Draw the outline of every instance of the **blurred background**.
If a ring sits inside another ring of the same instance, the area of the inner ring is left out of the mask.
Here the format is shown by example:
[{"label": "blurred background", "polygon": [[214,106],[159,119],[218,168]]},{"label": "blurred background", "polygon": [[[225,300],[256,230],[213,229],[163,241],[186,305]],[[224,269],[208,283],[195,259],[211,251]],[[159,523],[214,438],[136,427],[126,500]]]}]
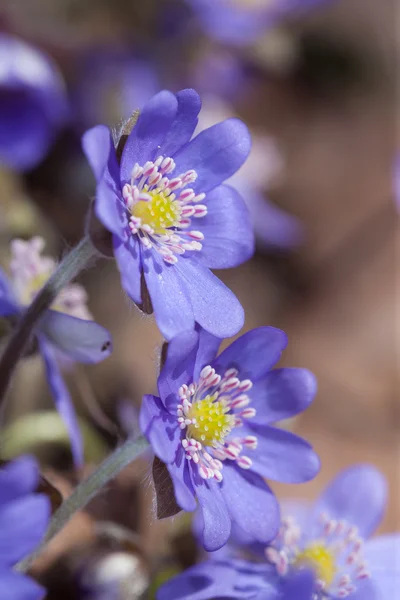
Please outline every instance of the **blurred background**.
[{"label": "blurred background", "polygon": [[[10,239],[42,235],[46,241],[46,253],[58,258],[82,237],[87,209],[96,185],[81,150],[80,137],[86,129],[101,122],[116,128],[159,89],[195,88],[204,99],[200,129],[233,115],[242,118],[252,130],[253,150],[250,159],[234,180],[253,213],[258,249],[253,259],[238,269],[217,273],[238,296],[246,311],[245,330],[266,324],[284,328],[290,339],[282,364],[310,368],[319,380],[319,394],[310,410],[286,425],[312,442],[322,459],[322,472],[313,482],[299,486],[273,486],[281,497],[294,496],[312,499],[341,468],[356,462],[372,462],[386,474],[392,498],[381,531],[392,531],[399,527],[400,418],[397,340],[399,335],[396,287],[396,243],[399,228],[395,194],[395,155],[398,148],[396,78],[398,71],[397,0],[322,0],[278,16],[261,28],[228,32],[217,1],[211,9],[199,0],[2,0],[0,10],[0,143],[0,193],[0,264],[7,269]],[[192,563],[196,555],[187,516],[157,522],[154,514],[150,458],[146,457],[128,469],[58,536],[34,569],[49,588],[49,598],[103,598],[93,584],[111,575],[137,584],[122,586],[119,598],[140,598],[151,577],[154,583]],[[87,457],[87,472],[137,425],[137,411],[143,394],[155,391],[161,340],[153,318],[139,313],[122,292],[114,263],[104,259],[78,279],[87,289],[91,313],[114,337],[114,354],[102,364],[93,367],[69,366],[64,373],[82,421]],[[73,471],[66,435],[58,422],[39,358],[34,354],[21,363],[2,418],[6,426],[1,445],[4,459],[23,452],[34,452],[40,457],[46,478],[65,496],[84,474]],[[26,43],[17,60],[25,96],[41,77],[39,62],[45,61],[49,80],[41,89],[40,119],[34,121],[37,138],[16,163],[7,152],[11,125],[20,136],[30,125],[8,108],[19,105],[18,90],[9,88],[3,66],[12,40]]]}]

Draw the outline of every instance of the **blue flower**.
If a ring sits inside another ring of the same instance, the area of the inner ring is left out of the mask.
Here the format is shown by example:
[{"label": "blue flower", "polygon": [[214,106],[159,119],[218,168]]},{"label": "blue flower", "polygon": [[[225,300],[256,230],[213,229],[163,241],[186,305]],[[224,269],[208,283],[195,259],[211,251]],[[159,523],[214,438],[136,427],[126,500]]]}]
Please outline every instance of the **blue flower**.
[{"label": "blue flower", "polygon": [[277,579],[274,573],[263,565],[236,559],[231,560],[218,560],[205,562],[194,566],[165,584],[160,588],[157,594],[157,600],[213,600],[217,599],[232,600],[312,600],[313,580],[312,573],[304,570],[290,575],[278,588],[276,584]]},{"label": "blue flower", "polygon": [[68,111],[64,84],[55,64],[46,55],[22,41],[7,34],[0,33],[0,163],[10,168],[21,170],[33,168],[44,158],[58,130],[67,119]]},{"label": "blue flower", "polygon": [[[230,551],[224,556],[217,552],[217,560],[206,563],[210,573],[210,589],[217,584],[217,576],[220,565],[231,564],[236,573],[231,573],[230,588],[224,598],[261,598],[267,600],[279,598],[283,588],[296,572],[308,567],[315,574],[312,592],[307,596],[307,600],[341,599],[356,600],[393,600],[400,588],[400,534],[391,534],[369,539],[381,521],[387,501],[386,482],[378,470],[368,465],[356,465],[341,472],[328,486],[314,505],[310,506],[305,503],[290,501],[283,503],[284,516],[279,534],[274,542],[266,548],[257,543],[255,538],[236,526],[234,539],[230,541]],[[169,592],[175,588],[188,589],[189,583],[197,573],[197,566],[191,571],[169,583]],[[203,594],[171,595],[182,600],[205,600],[215,596]],[[241,586],[243,570],[247,573],[248,594],[241,596],[235,593]],[[257,562],[245,563],[237,560],[241,553],[253,553]],[[167,600],[168,589],[158,598]]]},{"label": "blue flower", "polygon": [[50,513],[50,502],[44,494],[35,494],[39,481],[39,473],[36,461],[29,457],[22,457],[12,462],[0,469],[0,598],[16,600],[38,600],[44,596],[45,592],[40,586],[29,577],[13,571],[14,565],[31,553],[41,540],[46,530]]},{"label": "blue flower", "polygon": [[233,188],[222,184],[243,164],[250,151],[250,137],[246,126],[237,119],[229,119],[206,130],[191,140],[198,121],[200,100],[195,90],[184,90],[175,95],[167,91],[160,92],[145,105],[126,143],[119,167],[110,131],[104,126],[99,126],[84,134],[83,146],[97,179],[96,214],[105,227],[113,233],[114,252],[121,274],[123,287],[136,304],[142,303],[142,273],[149,292],[158,326],[166,339],[193,328],[196,322],[208,331],[222,338],[236,334],[244,322],[243,310],[235,295],[209,270],[234,267],[248,259],[254,251],[254,240],[248,214],[242,198]]},{"label": "blue flower", "polygon": [[166,361],[158,380],[159,397],[148,395],[143,398],[140,417],[140,424],[155,453],[166,465],[172,480],[177,503],[185,511],[195,511],[198,502],[201,512],[201,538],[206,550],[215,551],[226,543],[231,531],[231,522],[237,522],[242,529],[259,541],[265,544],[275,537],[279,524],[279,510],[277,500],[263,478],[289,483],[303,482],[313,478],[319,470],[319,460],[309,444],[300,438],[271,424],[294,415],[306,409],[314,397],[316,386],[314,376],[306,370],[283,368],[270,371],[288,342],[284,332],[271,327],[263,327],[248,332],[234,342],[217,357],[220,340],[202,330],[183,333],[172,340],[168,347]]},{"label": "blue flower", "polygon": [[201,24],[210,36],[220,41],[231,44],[238,45],[250,44],[258,39],[270,29],[280,23],[283,19],[292,14],[296,15],[314,6],[330,0],[204,0],[186,0],[196,12]]},{"label": "blue flower", "polygon": [[[83,463],[83,452],[82,441],[73,404],[57,363],[58,358],[91,364],[99,362],[109,356],[112,349],[110,335],[105,329],[91,320],[91,316],[86,306],[86,292],[79,284],[70,284],[64,288],[55,301],[51,310],[48,310],[42,318],[36,334],[36,339],[45,364],[47,378],[52,392],[57,409],[64,421],[70,437],[73,456],[77,466]],[[43,238],[36,237],[29,241],[14,240],[11,247],[12,257],[10,264],[11,275],[10,280],[0,268],[0,316],[12,319],[19,316],[30,303],[49,278],[57,265],[51,258],[40,256],[44,246]]]}]

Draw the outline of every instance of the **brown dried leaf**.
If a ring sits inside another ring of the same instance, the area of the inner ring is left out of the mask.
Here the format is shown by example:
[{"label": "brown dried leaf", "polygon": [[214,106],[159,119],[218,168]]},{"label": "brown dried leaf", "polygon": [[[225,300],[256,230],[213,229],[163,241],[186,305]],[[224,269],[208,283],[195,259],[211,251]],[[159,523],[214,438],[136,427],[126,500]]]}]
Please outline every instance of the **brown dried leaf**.
[{"label": "brown dried leaf", "polygon": [[182,510],[178,505],[175,498],[173,483],[166,466],[158,457],[154,457],[153,466],[152,470],[154,483],[156,494],[157,518],[160,519],[171,517],[177,514]]}]

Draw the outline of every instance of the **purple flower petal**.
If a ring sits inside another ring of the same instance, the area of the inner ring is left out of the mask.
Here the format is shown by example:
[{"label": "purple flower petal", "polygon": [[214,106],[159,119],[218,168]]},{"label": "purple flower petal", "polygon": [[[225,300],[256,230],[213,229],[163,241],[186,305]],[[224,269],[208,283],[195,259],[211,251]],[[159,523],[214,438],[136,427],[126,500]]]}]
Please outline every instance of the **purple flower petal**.
[{"label": "purple flower petal", "polygon": [[371,573],[371,579],[376,591],[377,598],[387,600],[396,598],[400,589],[400,534],[391,534],[378,537],[367,542],[365,549],[365,558],[369,569]]},{"label": "purple flower petal", "polygon": [[20,308],[15,300],[10,281],[2,269],[0,267],[0,316],[5,317],[20,313]]},{"label": "purple flower petal", "polygon": [[176,118],[173,124],[160,148],[160,155],[171,157],[189,142],[198,123],[198,117],[201,107],[201,101],[199,96],[195,90],[191,89],[186,89],[177,93],[176,96],[178,103]]},{"label": "purple flower petal", "polygon": [[320,470],[320,462],[311,445],[301,438],[289,432],[274,427],[264,426],[249,423],[245,428],[244,435],[255,435],[258,440],[256,451],[251,453],[252,465],[251,470],[268,479],[285,483],[301,483],[313,479]]},{"label": "purple flower petal", "polygon": [[120,241],[116,236],[113,241],[114,249],[114,253],[121,276],[121,282],[124,289],[132,300],[139,305],[142,301],[141,294],[141,259],[139,242],[136,236],[129,236],[128,240],[124,242]]},{"label": "purple flower petal", "polygon": [[314,593],[314,576],[312,571],[303,570],[296,573],[294,573],[283,579],[281,593],[282,600],[312,600]]},{"label": "purple flower petal", "polygon": [[167,465],[168,470],[173,481],[175,497],[178,504],[182,509],[188,512],[192,512],[196,509],[197,505],[195,497],[195,491],[192,483],[189,464],[188,460],[185,458],[185,454],[182,446],[179,444],[176,454],[174,462]]},{"label": "purple flower petal", "polygon": [[162,460],[167,463],[173,462],[176,454],[176,448],[179,442],[180,432],[176,418],[170,415],[161,402],[160,398],[152,395],[144,395],[142,402],[139,420],[141,429],[143,433],[149,441],[156,455]]},{"label": "purple flower petal", "polygon": [[74,407],[70,395],[61,375],[53,350],[50,344],[41,337],[39,339],[40,351],[44,359],[46,371],[46,376],[52,393],[56,408],[64,422],[67,429],[71,445],[71,450],[74,460],[75,466],[80,466],[84,463],[83,456],[83,443]]},{"label": "purple flower petal", "polygon": [[127,140],[123,152],[121,162],[120,178],[122,185],[130,181],[132,168],[137,163],[143,166],[148,160],[152,160],[156,158],[155,153],[159,154],[159,150],[175,120],[178,108],[178,102],[176,96],[171,92],[164,90],[155,95],[143,108],[135,125]]},{"label": "purple flower petal", "polygon": [[211,363],[216,356],[221,342],[221,338],[214,336],[199,326],[196,327],[199,334],[199,341],[193,376],[194,381],[199,380],[200,373],[204,366],[211,364]]},{"label": "purple flower petal", "polygon": [[11,571],[0,570],[0,597],[4,600],[42,600],[45,595],[45,589],[43,588],[32,579],[22,574]]},{"label": "purple flower petal", "polygon": [[37,462],[32,456],[23,456],[5,465],[0,470],[0,506],[5,503],[9,502],[34,491],[38,485],[39,477],[39,471]]},{"label": "purple flower petal", "polygon": [[157,600],[210,600],[216,598],[248,598],[248,593],[245,595],[235,593],[234,583],[237,581],[237,575],[234,569],[228,564],[206,562],[195,566],[174,578],[166,582],[159,590],[157,594]]},{"label": "purple flower petal", "polygon": [[82,138],[82,143],[83,149],[93,171],[98,184],[96,193],[95,212],[97,216],[106,228],[121,239],[123,232],[120,214],[118,208],[118,203],[121,202],[121,191],[119,181],[119,168],[113,142],[110,131],[105,125],[99,125],[87,131]]},{"label": "purple flower petal", "polygon": [[387,484],[385,479],[377,469],[367,464],[363,464],[350,467],[339,474],[324,491],[315,506],[315,514],[326,512],[332,519],[345,520],[359,528],[360,535],[365,538],[369,537],[378,526],[383,516],[387,500]]},{"label": "purple flower petal", "polygon": [[47,497],[41,494],[25,496],[5,505],[0,508],[0,565],[12,566],[35,548],[35,547],[41,540],[46,530],[50,513],[50,503]]},{"label": "purple flower petal", "polygon": [[193,366],[195,362],[199,341],[199,335],[196,331],[192,330],[180,334],[172,339],[168,346],[166,361],[158,379],[158,389],[163,403],[169,412],[176,418],[176,407],[179,402],[178,390],[184,384],[189,384],[193,378]]},{"label": "purple flower petal", "polygon": [[198,135],[185,147],[175,155],[176,173],[182,173],[192,169],[196,170],[198,177],[192,186],[195,191],[205,193],[210,191],[221,184],[235,173],[245,161],[249,154],[251,147],[251,140],[249,132],[245,124],[237,118],[230,118],[203,131]]},{"label": "purple flower petal", "polygon": [[282,331],[273,327],[260,327],[246,333],[236,340],[217,357],[213,362],[213,366],[221,373],[232,367],[238,368],[240,379],[250,378],[253,382],[265,375],[274,365],[280,358],[282,352],[287,346],[287,335]]},{"label": "purple flower petal", "polygon": [[225,500],[231,519],[256,541],[262,542],[266,544],[272,540],[278,533],[280,521],[279,505],[272,491],[262,479],[253,473],[240,470],[234,466],[226,465],[223,470],[223,480],[221,486],[222,495]]},{"label": "purple flower petal", "polygon": [[230,289],[207,268],[197,263],[192,258],[181,258],[174,266],[182,282],[189,293],[195,321],[203,328],[217,337],[224,338],[233,336],[240,330],[244,322],[244,311],[239,301]]},{"label": "purple flower petal", "polygon": [[209,268],[223,269],[237,266],[251,258],[254,252],[254,236],[248,211],[242,198],[236,190],[229,186],[221,185],[210,192],[206,198],[208,213],[195,225],[204,235],[203,247],[196,260]]},{"label": "purple flower petal", "polygon": [[261,424],[270,424],[285,419],[289,418],[305,410],[311,403],[315,395],[317,386],[315,376],[309,371],[305,369],[295,368],[282,368],[271,371],[264,377],[255,382],[249,394],[251,398],[251,406],[255,408],[257,413],[252,421]]},{"label": "purple flower petal", "polygon": [[187,290],[181,277],[176,269],[177,265],[166,265],[161,256],[156,251],[146,251],[142,253],[143,269],[146,282],[150,295],[158,327],[165,338],[168,340],[182,332],[194,329],[195,322],[192,305]]},{"label": "purple flower petal", "polygon": [[110,335],[107,330],[102,327],[95,322],[77,318],[54,310],[48,310],[42,319],[40,325],[41,332],[46,335],[50,342],[67,355],[76,361],[88,364],[98,363],[108,357],[112,351],[112,344]]},{"label": "purple flower petal", "polygon": [[212,552],[222,547],[228,540],[231,530],[231,521],[225,501],[221,491],[220,485],[215,481],[202,479],[192,467],[192,477],[200,509],[202,512],[202,516],[204,527],[202,533],[202,543],[206,551]]},{"label": "purple flower petal", "polygon": [[243,183],[247,188],[247,192],[241,189],[242,186],[237,186],[241,193],[246,193],[245,199],[250,212],[258,247],[269,248],[273,247],[277,248],[290,249],[301,244],[304,237],[304,227],[299,219],[274,205],[266,198],[256,190],[249,189],[247,181]]}]

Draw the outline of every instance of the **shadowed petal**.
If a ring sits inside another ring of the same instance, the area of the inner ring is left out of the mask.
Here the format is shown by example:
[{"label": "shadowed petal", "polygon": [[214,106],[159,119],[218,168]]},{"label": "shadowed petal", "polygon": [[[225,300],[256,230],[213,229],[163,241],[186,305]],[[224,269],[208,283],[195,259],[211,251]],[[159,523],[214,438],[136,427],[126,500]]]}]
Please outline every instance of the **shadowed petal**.
[{"label": "shadowed petal", "polygon": [[190,330],[182,333],[174,337],[169,343],[165,363],[158,379],[158,388],[161,400],[167,409],[173,414],[176,420],[176,407],[180,400],[178,394],[179,388],[184,384],[191,384],[193,377],[193,370],[197,353],[199,341],[199,334],[194,330]]},{"label": "shadowed petal", "polygon": [[287,335],[282,331],[273,327],[261,327],[253,330],[246,333],[236,340],[227,348],[213,361],[213,365],[221,373],[232,367],[238,368],[240,379],[249,378],[254,382],[268,372],[280,358],[282,352],[287,346]]},{"label": "shadowed petal", "polygon": [[61,375],[53,350],[50,345],[41,336],[39,339],[40,350],[45,363],[46,373],[46,377],[50,387],[57,410],[64,422],[68,433],[71,444],[71,450],[76,466],[80,466],[84,463],[83,456],[83,443],[74,407],[70,395]]},{"label": "shadowed petal", "polygon": [[0,470],[0,505],[32,492],[36,489],[39,481],[39,471],[37,462],[32,456],[24,456],[18,458],[10,463],[3,466]]},{"label": "shadowed petal", "polygon": [[193,310],[195,321],[204,329],[215,336],[221,338],[231,337],[240,330],[244,322],[244,311],[239,301],[230,289],[207,268],[201,265],[190,258],[182,258],[173,266],[179,274],[180,281],[182,281],[189,294]]},{"label": "shadowed petal", "polygon": [[185,456],[183,448],[179,443],[174,462],[167,465],[170,474],[174,485],[174,491],[176,500],[180,507],[187,512],[191,512],[195,510],[197,506],[195,498],[196,493],[192,481],[190,471],[189,463]]},{"label": "shadowed petal", "polygon": [[294,573],[283,579],[281,593],[282,600],[312,600],[314,589],[314,574],[310,571],[298,571],[300,572]]},{"label": "shadowed petal", "polygon": [[164,337],[168,340],[182,332],[194,329],[195,322],[192,305],[185,285],[176,268],[177,265],[167,265],[159,254],[154,251],[145,251],[142,255],[144,275],[151,299],[157,324]]},{"label": "shadowed petal", "polygon": [[119,169],[110,130],[105,125],[99,125],[87,131],[82,138],[82,143],[83,149],[93,171],[97,182],[95,209],[96,215],[107,229],[119,237],[122,237],[122,224],[118,208],[118,205],[121,201],[121,190],[119,180]]},{"label": "shadowed petal", "polygon": [[198,117],[201,107],[201,101],[199,96],[195,90],[191,89],[185,89],[176,94],[178,105],[176,118],[165,139],[160,148],[160,155],[171,157],[189,142],[198,123]]},{"label": "shadowed petal", "polygon": [[369,537],[378,526],[383,516],[387,501],[387,482],[381,473],[371,465],[361,464],[343,470],[327,487],[315,505],[315,515],[325,511],[332,519],[345,520],[358,527],[360,535],[365,538]]},{"label": "shadowed petal", "polygon": [[90,364],[97,363],[108,357],[112,351],[112,344],[110,334],[106,329],[94,322],[78,318],[53,310],[48,310],[42,319],[40,325],[41,332],[59,349],[73,359],[79,362]]},{"label": "shadowed petal", "polygon": [[6,571],[0,570],[0,598],[7,600],[42,600],[45,595],[45,589],[43,588],[32,579],[24,575],[10,571]]},{"label": "shadowed petal", "polygon": [[254,252],[254,235],[248,210],[240,194],[230,186],[220,185],[208,194],[205,201],[208,211],[207,215],[196,222],[196,228],[204,234],[203,248],[196,256],[198,261],[210,268],[217,269],[223,269],[237,266],[250,259]]},{"label": "shadowed petal", "polygon": [[199,341],[194,370],[194,381],[198,380],[201,371],[203,367],[210,364],[216,356],[221,342],[221,338],[214,336],[198,325],[195,327],[199,334]]},{"label": "shadowed petal", "polygon": [[122,185],[130,181],[132,168],[137,163],[143,166],[148,160],[154,160],[159,153],[159,150],[175,120],[178,108],[178,102],[176,96],[169,91],[163,90],[146,103],[141,112],[135,125],[126,142],[121,159],[121,164],[120,177]]},{"label": "shadowed petal", "polygon": [[156,455],[164,462],[168,463],[174,460],[181,433],[176,418],[170,415],[161,402],[160,398],[152,395],[145,395],[143,398],[139,418],[140,428],[149,441]]},{"label": "shadowed petal", "polygon": [[309,371],[305,369],[295,368],[282,368],[271,371],[264,377],[256,381],[249,393],[251,400],[251,406],[255,408],[257,413],[252,422],[263,424],[268,424],[289,418],[305,410],[311,403],[315,395],[317,387],[315,376]]},{"label": "shadowed petal", "polygon": [[194,168],[198,176],[192,187],[195,191],[205,193],[212,190],[233,175],[241,166],[248,156],[251,148],[251,138],[247,127],[240,119],[230,118],[201,132],[185,147],[174,157],[176,165],[176,173],[183,173]]},{"label": "shadowed petal", "polygon": [[135,236],[130,236],[128,241],[122,242],[115,236],[113,242],[114,249],[114,253],[121,276],[121,282],[124,289],[133,301],[138,304],[142,303],[141,292],[141,260],[139,242]]},{"label": "shadowed petal", "polygon": [[249,454],[252,461],[251,470],[268,479],[285,483],[301,483],[313,479],[317,474],[320,468],[320,461],[310,444],[301,438],[289,432],[274,427],[264,426],[248,423],[243,429],[244,435],[254,435],[258,438],[257,449]]},{"label": "shadowed petal", "polygon": [[279,505],[272,491],[262,479],[253,473],[244,471],[234,466],[226,465],[223,470],[223,480],[221,486],[221,491],[226,503],[231,519],[256,541],[267,544],[277,535],[280,523]]},{"label": "shadowed petal", "polygon": [[231,530],[231,521],[225,501],[222,495],[220,485],[215,481],[202,479],[192,467],[191,471],[193,483],[200,508],[202,512],[203,530],[201,533],[202,537],[202,544],[206,551],[212,552],[222,547],[228,540]]},{"label": "shadowed petal", "polygon": [[36,545],[40,542],[47,528],[50,512],[50,503],[48,498],[43,494],[32,495],[25,497],[20,498],[1,507],[0,512],[0,564],[9,566],[13,565],[34,549]]},{"label": "shadowed petal", "polygon": [[194,566],[166,583],[160,588],[157,594],[157,600],[211,600],[217,598],[244,598],[248,597],[248,593],[244,594],[237,594],[235,590],[234,585],[238,577],[235,571],[229,564],[216,562],[214,563],[206,562]]},{"label": "shadowed petal", "polygon": [[0,316],[5,317],[20,313],[21,308],[18,305],[15,298],[12,290],[10,281],[2,269],[0,267]]}]

